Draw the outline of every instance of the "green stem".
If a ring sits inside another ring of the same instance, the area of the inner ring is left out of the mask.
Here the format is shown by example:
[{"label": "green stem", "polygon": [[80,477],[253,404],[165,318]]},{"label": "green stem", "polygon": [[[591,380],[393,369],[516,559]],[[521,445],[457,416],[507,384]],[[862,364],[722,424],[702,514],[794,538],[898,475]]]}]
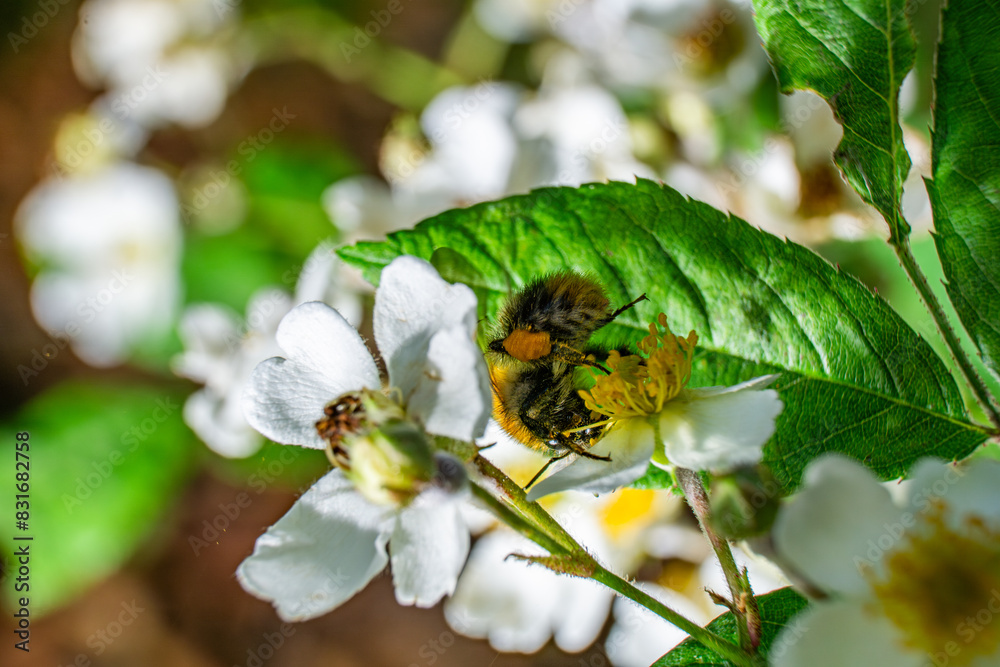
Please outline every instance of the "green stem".
[{"label": "green stem", "polygon": [[678,467],[675,471],[675,475],[688,503],[698,520],[703,532],[710,543],[719,561],[730,591],[732,603],[730,608],[737,620],[737,629],[740,646],[749,651],[756,650],[755,642],[751,639],[750,629],[742,601],[745,595],[752,596],[752,591],[745,587],[743,578],[737,565],[728,542],[713,530],[710,523],[711,513],[708,497],[699,475],[696,471]]},{"label": "green stem", "polygon": [[912,254],[908,239],[903,237],[890,241],[904,270],[923,301],[973,394],[996,430],[1000,430],[1000,413],[991,398],[989,391],[976,371],[949,322],[940,303],[928,283]]},{"label": "green stem", "polygon": [[764,664],[760,658],[749,654],[737,646],[725,640],[674,611],[626,580],[610,572],[597,563],[592,579],[594,579],[616,592],[648,609],[687,633],[720,656],[737,665],[748,667],[756,667]]},{"label": "green stem", "polygon": [[524,490],[488,460],[478,454],[473,462],[477,467],[480,473],[489,478],[494,482],[509,504],[535,524],[541,531],[552,538],[557,542],[564,553],[577,554],[586,552],[564,528],[536,502],[528,501]]},{"label": "green stem", "polygon": [[495,497],[489,492],[474,482],[470,485],[472,494],[485,505],[504,523],[523,536],[541,546],[553,554],[560,554],[565,552],[561,545],[533,525],[514,509]]},{"label": "green stem", "polygon": [[[593,573],[590,577],[646,608],[684,631],[719,655],[742,667],[757,667],[763,664],[759,658],[702,627],[673,610],[624,579],[606,569],[536,502],[528,501],[525,492],[504,473],[482,456],[476,455],[472,462],[481,475],[492,482],[495,490],[503,498],[487,504],[493,509],[499,509],[500,519],[514,518],[514,529],[554,554],[568,554]],[[474,493],[488,495],[488,491],[474,484]],[[538,534],[544,535],[543,541],[536,540]]]}]

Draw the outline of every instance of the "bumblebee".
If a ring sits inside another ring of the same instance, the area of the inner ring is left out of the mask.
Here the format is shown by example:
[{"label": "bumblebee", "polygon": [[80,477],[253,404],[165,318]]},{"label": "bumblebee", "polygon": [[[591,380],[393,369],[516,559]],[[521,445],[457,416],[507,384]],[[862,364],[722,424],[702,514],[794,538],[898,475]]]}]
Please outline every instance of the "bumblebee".
[{"label": "bumblebee", "polygon": [[572,453],[593,458],[605,458],[586,453],[600,434],[600,427],[591,426],[590,412],[579,395],[575,376],[577,366],[590,366],[606,371],[594,358],[606,356],[606,350],[588,345],[592,334],[644,299],[644,295],[613,311],[603,288],[591,279],[573,272],[561,272],[537,279],[509,297],[500,310],[487,347],[494,401],[494,417],[505,432],[526,445],[554,456],[556,460]]}]

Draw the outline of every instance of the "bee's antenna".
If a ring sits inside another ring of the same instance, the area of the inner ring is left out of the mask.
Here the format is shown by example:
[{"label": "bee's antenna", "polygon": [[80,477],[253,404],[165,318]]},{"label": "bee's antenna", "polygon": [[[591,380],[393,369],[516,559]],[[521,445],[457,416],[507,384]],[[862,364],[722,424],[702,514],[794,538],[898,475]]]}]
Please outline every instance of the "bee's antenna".
[{"label": "bee's antenna", "polygon": [[645,293],[637,298],[613,312],[607,322],[614,320],[617,316],[641,302],[648,299]]}]

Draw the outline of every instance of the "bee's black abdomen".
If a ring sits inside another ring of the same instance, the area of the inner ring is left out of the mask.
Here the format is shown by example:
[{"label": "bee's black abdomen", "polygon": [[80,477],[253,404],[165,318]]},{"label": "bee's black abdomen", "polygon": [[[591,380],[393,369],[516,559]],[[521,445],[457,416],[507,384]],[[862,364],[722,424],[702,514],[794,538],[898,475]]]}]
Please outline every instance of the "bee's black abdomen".
[{"label": "bee's black abdomen", "polygon": [[585,431],[563,435],[568,431],[579,428],[590,422],[590,413],[576,389],[572,368],[554,364],[537,367],[524,371],[517,382],[520,393],[517,403],[520,407],[518,416],[523,424],[541,441],[545,443],[553,450],[578,449],[591,446],[590,439],[595,436]]}]

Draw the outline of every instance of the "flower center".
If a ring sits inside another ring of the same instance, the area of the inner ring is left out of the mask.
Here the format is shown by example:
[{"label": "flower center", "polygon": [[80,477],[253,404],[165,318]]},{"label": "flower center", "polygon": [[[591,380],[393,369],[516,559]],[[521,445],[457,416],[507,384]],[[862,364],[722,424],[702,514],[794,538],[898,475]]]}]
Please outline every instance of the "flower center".
[{"label": "flower center", "polygon": [[327,456],[333,464],[345,470],[350,470],[350,459],[347,449],[343,444],[344,436],[360,431],[365,413],[361,398],[356,394],[346,394],[336,401],[329,404],[324,408],[324,417],[316,423],[317,432],[321,438],[328,442]]},{"label": "flower center", "polygon": [[437,471],[432,451],[422,428],[406,419],[403,407],[380,390],[363,389],[356,392],[347,393],[324,407],[324,417],[316,422],[317,433],[327,442],[326,454],[331,463],[342,470],[364,497],[376,504],[398,507],[405,506],[429,484]]},{"label": "flower center", "polygon": [[668,326],[665,314],[660,313],[657,320],[664,330],[661,334],[655,322],[649,325],[650,333],[637,344],[641,354],[622,356],[616,351],[611,352],[606,363],[612,373],[605,375],[596,375],[594,386],[588,391],[580,391],[588,409],[607,417],[612,421],[633,417],[646,416],[659,413],[667,402],[676,397],[690,380],[693,355],[698,335],[692,330],[686,339],[672,334]]},{"label": "flower center", "polygon": [[988,525],[980,516],[968,515],[957,529],[946,520],[947,505],[939,499],[931,508],[927,517],[907,533],[899,547],[887,555],[885,579],[871,582],[881,611],[899,630],[905,646],[930,655],[945,655],[950,665],[960,667],[972,664],[978,657],[995,655],[1000,645],[1000,526]]}]

